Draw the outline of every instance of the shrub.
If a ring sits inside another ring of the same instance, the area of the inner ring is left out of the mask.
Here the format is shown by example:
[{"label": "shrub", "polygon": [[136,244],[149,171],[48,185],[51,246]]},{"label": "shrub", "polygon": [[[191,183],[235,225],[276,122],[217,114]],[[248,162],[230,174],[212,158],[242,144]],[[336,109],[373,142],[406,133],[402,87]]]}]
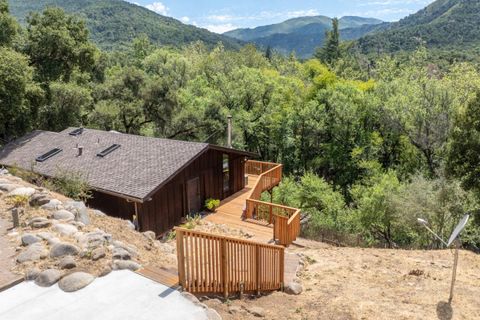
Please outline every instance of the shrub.
[{"label": "shrub", "polygon": [[28,196],[24,195],[17,195],[13,196],[9,196],[6,200],[7,204],[11,205],[17,208],[20,207],[24,207],[28,204],[29,198]]},{"label": "shrub", "polygon": [[85,201],[91,197],[91,192],[90,188],[88,184],[81,173],[62,171],[57,174],[55,178],[48,180],[47,185],[48,188],[53,190],[75,200]]},{"label": "shrub", "polygon": [[206,200],[205,205],[206,209],[212,212],[213,212],[218,208],[220,204],[220,200],[216,199],[214,199],[210,198]]},{"label": "shrub", "polygon": [[193,229],[198,225],[201,220],[201,216],[198,214],[194,214],[196,215],[190,215],[186,217],[186,223],[180,226],[187,229]]}]

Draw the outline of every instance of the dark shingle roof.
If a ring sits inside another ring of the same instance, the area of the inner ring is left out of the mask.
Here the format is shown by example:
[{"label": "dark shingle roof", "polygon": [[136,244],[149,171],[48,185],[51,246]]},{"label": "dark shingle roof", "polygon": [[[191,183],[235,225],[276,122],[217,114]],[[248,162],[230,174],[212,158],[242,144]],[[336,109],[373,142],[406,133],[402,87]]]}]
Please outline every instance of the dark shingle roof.
[{"label": "dark shingle roof", "polygon": [[[155,138],[89,129],[85,129],[82,134],[76,137],[68,134],[76,128],[69,128],[59,133],[44,131],[35,131],[5,146],[0,152],[0,165],[17,166],[47,176],[53,177],[60,172],[69,171],[81,173],[92,188],[141,200],[145,200],[153,191],[168,180],[194,159],[204,152],[210,147],[219,148],[205,143],[190,142]],[[36,162],[34,159],[54,148],[61,148],[62,152],[43,162]],[[118,144],[122,146],[101,159],[96,154],[114,144]],[[78,156],[77,145],[84,147],[82,156]]]}]

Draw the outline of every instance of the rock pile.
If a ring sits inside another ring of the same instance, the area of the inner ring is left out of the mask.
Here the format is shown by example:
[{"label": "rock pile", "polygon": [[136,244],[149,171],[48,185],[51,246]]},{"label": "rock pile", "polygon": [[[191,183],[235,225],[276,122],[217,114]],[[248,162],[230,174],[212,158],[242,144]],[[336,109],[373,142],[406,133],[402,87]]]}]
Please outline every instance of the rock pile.
[{"label": "rock pile", "polygon": [[[59,287],[66,292],[72,292],[84,288],[96,279],[94,275],[81,268],[82,265],[92,266],[98,276],[104,276],[113,270],[120,270],[127,269],[135,271],[141,268],[140,264],[132,259],[138,258],[138,250],[135,246],[113,239],[112,235],[100,229],[90,227],[85,231],[90,222],[89,213],[85,204],[80,201],[62,201],[52,198],[46,190],[22,186],[13,182],[17,179],[0,179],[0,190],[6,197],[15,196],[24,196],[28,198],[30,206],[39,208],[48,212],[46,216],[34,216],[29,218],[18,231],[19,251],[16,261],[19,265],[24,265],[26,270],[25,279],[34,281],[38,286],[47,287],[58,282]],[[145,234],[146,242],[155,240],[155,234],[151,232]],[[45,266],[46,270],[40,270],[38,266]]]}]

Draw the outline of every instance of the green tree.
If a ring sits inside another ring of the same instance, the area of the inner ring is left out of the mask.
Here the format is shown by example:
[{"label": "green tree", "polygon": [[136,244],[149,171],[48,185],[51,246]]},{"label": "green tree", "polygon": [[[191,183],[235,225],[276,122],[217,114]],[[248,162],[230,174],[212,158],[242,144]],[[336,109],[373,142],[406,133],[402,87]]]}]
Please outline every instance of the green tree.
[{"label": "green tree", "polygon": [[65,83],[57,81],[50,83],[49,90],[51,97],[50,102],[40,110],[40,116],[39,125],[47,130],[60,131],[70,126],[80,126],[84,124],[82,118],[91,108],[93,101],[90,90],[86,87],[81,86],[74,83]]},{"label": "green tree", "polygon": [[11,46],[16,35],[18,33],[19,27],[18,23],[16,21],[9,13],[8,0],[0,0],[0,46]]},{"label": "green tree", "polygon": [[316,57],[323,62],[328,64],[332,64],[339,59],[341,55],[340,46],[339,19],[335,18],[332,21],[332,30],[326,32],[326,38],[325,43],[323,47],[317,50]]},{"label": "green tree", "polygon": [[29,65],[28,57],[25,56],[8,48],[0,47],[0,140],[6,141],[18,136],[22,135],[31,128],[36,116],[36,111],[37,103],[42,100],[42,92],[38,86],[33,82],[33,70]]},{"label": "green tree", "polygon": [[465,111],[458,114],[455,123],[449,148],[447,166],[449,173],[460,178],[465,188],[474,190],[480,195],[480,164],[479,160],[480,150],[480,91],[478,91],[476,96],[468,105]]},{"label": "green tree", "polygon": [[354,219],[361,233],[372,242],[379,241],[386,243],[390,247],[394,247],[405,237],[402,237],[405,232],[405,226],[401,223],[399,214],[392,202],[392,198],[401,190],[402,186],[395,173],[391,171],[370,178],[362,183],[359,183],[352,187],[351,192],[355,205],[354,214]]},{"label": "green tree", "polygon": [[140,69],[133,67],[129,67],[123,68],[119,67],[115,67],[109,71],[107,78],[104,84],[98,86],[93,94],[97,102],[95,108],[89,115],[90,122],[94,126],[104,130],[116,130],[127,133],[139,134],[147,123],[152,121],[147,119],[143,108],[144,104],[142,93],[145,86],[145,73]]},{"label": "green tree", "polygon": [[68,82],[75,68],[77,68],[82,72],[91,72],[95,65],[96,54],[96,47],[88,40],[88,31],[85,25],[84,21],[78,19],[74,16],[65,14],[60,8],[47,8],[42,14],[34,13],[26,19],[28,23],[27,28],[28,33],[25,51],[30,57],[32,63],[36,68],[38,72],[38,79],[42,82],[54,81],[61,79]]}]

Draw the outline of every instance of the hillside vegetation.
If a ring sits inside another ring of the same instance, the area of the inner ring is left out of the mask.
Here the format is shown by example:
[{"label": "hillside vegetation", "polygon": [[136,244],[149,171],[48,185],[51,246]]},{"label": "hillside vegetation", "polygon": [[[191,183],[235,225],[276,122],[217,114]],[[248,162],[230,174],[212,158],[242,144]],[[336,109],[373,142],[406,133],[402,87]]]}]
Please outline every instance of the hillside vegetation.
[{"label": "hillside vegetation", "polygon": [[437,0],[422,10],[386,27],[386,30],[367,35],[358,40],[358,45],[361,50],[366,53],[409,51],[415,50],[420,45],[424,43],[427,47],[437,49],[468,50],[480,48],[480,2],[476,0]]},{"label": "hillside vegetation", "polygon": [[100,48],[108,50],[121,48],[126,46],[134,39],[144,34],[155,44],[179,47],[199,40],[212,47],[221,42],[228,48],[239,48],[239,42],[229,38],[189,25],[184,24],[177,20],[157,14],[143,7],[121,0],[9,0],[11,12],[20,22],[25,23],[29,12],[40,12],[47,7],[56,6],[85,20],[92,39]]},{"label": "hillside vegetation", "polygon": [[[326,30],[327,31],[331,29],[332,19],[325,16],[316,16],[312,17],[303,17],[291,19],[278,24],[263,26],[251,29],[237,29],[225,33],[225,35],[244,41],[254,43],[264,48],[270,47],[282,54],[289,54],[294,51],[298,57],[303,58],[311,57],[314,53],[316,48],[324,44]],[[363,27],[370,25],[377,25],[383,22],[377,19],[348,16],[339,19],[339,26],[342,31],[341,35],[343,39],[350,40],[357,39],[370,30]]]}]

